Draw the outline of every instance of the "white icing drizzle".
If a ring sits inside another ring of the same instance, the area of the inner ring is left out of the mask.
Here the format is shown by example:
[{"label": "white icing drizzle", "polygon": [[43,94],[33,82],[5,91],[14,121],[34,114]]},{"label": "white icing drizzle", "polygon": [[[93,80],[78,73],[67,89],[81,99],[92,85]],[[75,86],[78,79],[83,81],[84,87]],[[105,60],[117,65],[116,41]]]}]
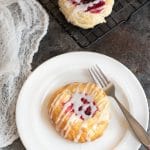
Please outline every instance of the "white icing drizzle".
[{"label": "white icing drizzle", "polygon": [[54,114],[52,112],[56,106],[56,105],[59,101],[64,95],[64,93],[57,95],[56,97],[51,104],[50,111],[49,109],[50,118],[52,118],[52,114]]},{"label": "white icing drizzle", "polygon": [[65,1],[64,5],[68,8],[70,8],[72,4],[72,2],[67,0],[68,1]]},{"label": "white icing drizzle", "polygon": [[65,119],[69,114],[71,112],[67,112],[64,116],[60,118],[56,124],[57,124],[57,129],[59,130],[62,124]]},{"label": "white icing drizzle", "polygon": [[87,122],[85,121],[81,126],[77,135],[74,139],[74,142],[78,142],[83,132],[83,130],[82,129],[87,127]]},{"label": "white icing drizzle", "polygon": [[90,85],[88,82],[84,89],[83,93],[87,93],[88,89],[88,88]]},{"label": "white icing drizzle", "polygon": [[82,133],[82,126],[81,126],[79,131],[77,135],[74,139],[74,142],[78,142]]},{"label": "white icing drizzle", "polygon": [[[102,107],[104,109],[100,111],[102,112],[99,117],[101,118],[97,119],[97,120],[93,127],[88,131],[86,139],[87,141],[91,141],[91,137],[90,139],[91,136],[90,136],[94,129],[95,130],[96,130],[98,126],[101,121],[106,120],[107,117],[109,121],[109,114],[106,112],[108,107],[108,102],[107,104],[104,100],[101,104],[102,104],[106,105]],[[105,110],[106,110],[106,111],[105,112]],[[107,115],[107,116],[106,117],[106,115]]]},{"label": "white icing drizzle", "polygon": [[80,82],[75,92],[76,93],[78,93],[80,91],[80,87],[82,84]]},{"label": "white icing drizzle", "polygon": [[68,129],[69,125],[73,122],[75,121],[73,120],[77,120],[75,116],[75,114],[72,114],[68,121],[66,125],[65,125],[63,130],[66,131],[64,130]]},{"label": "white icing drizzle", "polygon": [[91,94],[91,96],[96,98],[97,94],[97,91],[94,92],[94,90]]},{"label": "white icing drizzle", "polygon": [[[64,114],[65,110],[71,105],[70,103],[66,103],[64,106],[63,110],[62,110],[57,119],[55,123],[57,124],[60,120]],[[66,112],[66,114],[67,114],[67,113]]]},{"label": "white icing drizzle", "polygon": [[[51,112],[51,116],[50,117],[54,116],[53,115],[53,113],[55,109],[59,104],[60,101],[58,100],[54,106]],[[70,96],[65,96],[63,97],[64,96],[60,97],[60,99],[64,98],[65,99],[69,99]]]},{"label": "white icing drizzle", "polygon": [[[74,2],[75,2],[79,5],[76,5],[76,7],[74,11],[74,13],[76,13],[80,11],[87,11],[89,7],[93,7],[94,5],[100,3],[98,2],[103,1],[101,0],[96,0],[92,2],[86,3],[82,3],[82,1],[80,0],[74,0]],[[65,2],[65,5],[68,7],[70,7],[71,3],[72,5],[72,0],[69,0]],[[98,9],[102,9],[103,6],[102,6]],[[103,0],[104,1],[106,0]]]},{"label": "white icing drizzle", "polygon": [[92,90],[90,95],[94,97],[95,97],[96,92],[97,93],[94,89]]},{"label": "white icing drizzle", "polygon": [[92,85],[89,90],[88,93],[91,95],[90,93],[93,91],[93,87],[96,85]]},{"label": "white icing drizzle", "polygon": [[[88,93],[92,93],[95,91],[91,88],[94,88],[95,85],[93,85],[90,87],[90,91],[89,92],[88,89],[90,85],[91,84],[87,84],[85,88],[84,87],[84,91],[81,95],[77,95],[77,93],[74,95],[76,99],[77,98],[78,100],[79,96],[81,100],[81,96],[82,97],[86,97],[88,101],[89,99],[90,103],[92,101],[92,97],[90,96],[85,96],[85,95],[87,92],[88,91]],[[84,126],[86,129],[87,125],[87,122],[85,121],[81,126],[77,135],[74,139],[74,142],[78,142],[83,132],[82,128],[83,130]],[[82,118],[88,119],[85,117],[87,117],[84,113],[80,113],[82,114],[79,113],[79,116],[81,115],[84,117]],[[92,105],[91,107],[93,111],[94,112],[95,112],[97,108],[96,107]],[[77,102],[81,103],[81,104],[76,105],[78,106],[77,108],[78,110],[78,107],[83,104],[81,102],[80,100]],[[83,110],[86,110],[87,107],[83,107]],[[87,118],[89,118],[93,115],[91,112],[91,115]],[[80,111],[77,110],[78,113]]]},{"label": "white icing drizzle", "polygon": [[[68,120],[67,124],[64,126],[64,129],[62,129],[61,134],[63,135],[64,133],[65,132],[65,134],[64,137],[67,137],[70,130],[71,129],[71,123],[75,123],[75,121],[77,121],[77,118],[76,117],[75,114],[72,114],[72,116],[69,118],[69,120]],[[65,132],[66,131],[66,132]]]},{"label": "white icing drizzle", "polygon": [[[55,123],[56,125],[57,123],[57,129],[58,131],[60,127],[64,120],[67,116],[69,113],[70,115],[70,111],[68,111],[64,116],[64,113],[68,107],[72,105],[73,104],[70,99],[68,102],[66,102],[64,106],[57,119]],[[61,97],[57,99],[55,103],[54,101],[55,106],[52,107],[54,107],[51,113],[51,117],[53,114],[53,110],[55,110],[55,108],[59,103],[60,98],[63,98]],[[77,93],[79,90],[79,88],[81,84],[79,84],[78,87],[77,87],[75,92]],[[70,94],[68,97],[69,100],[70,96]]]},{"label": "white icing drizzle", "polygon": [[[73,108],[74,106],[74,110],[77,115],[77,116],[81,117],[79,116],[83,116],[84,119],[87,119],[93,116],[94,113],[97,109],[95,105],[93,105],[92,97],[88,95],[86,97],[84,93],[80,94],[79,93],[75,93],[72,98],[71,101],[74,105]],[[89,102],[89,104],[85,105],[84,106],[81,100],[82,97],[86,98]],[[91,114],[90,115],[86,115],[85,113],[86,109],[90,106],[91,108]],[[82,111],[80,111],[78,110],[80,105],[81,107],[82,105]]]}]

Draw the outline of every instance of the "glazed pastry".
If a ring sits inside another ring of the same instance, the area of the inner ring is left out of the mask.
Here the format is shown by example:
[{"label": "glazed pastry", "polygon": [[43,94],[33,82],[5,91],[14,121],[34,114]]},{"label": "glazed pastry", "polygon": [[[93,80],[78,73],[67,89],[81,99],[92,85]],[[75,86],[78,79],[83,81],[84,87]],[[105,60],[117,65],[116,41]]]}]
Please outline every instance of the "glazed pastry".
[{"label": "glazed pastry", "polygon": [[90,83],[80,83],[76,82],[76,83],[69,84],[59,89],[55,92],[53,94],[50,99],[50,102],[48,107],[49,111],[49,116],[53,124],[56,129],[64,138],[72,141],[81,143],[94,140],[101,136],[106,128],[109,122],[109,102],[106,95],[105,94],[96,84]]},{"label": "glazed pastry", "polygon": [[102,23],[106,22],[105,17],[106,17],[111,14],[113,5],[114,5],[114,0],[59,0],[59,6],[61,11],[64,15],[67,20],[73,24],[80,27],[85,29],[92,28],[96,25]]}]

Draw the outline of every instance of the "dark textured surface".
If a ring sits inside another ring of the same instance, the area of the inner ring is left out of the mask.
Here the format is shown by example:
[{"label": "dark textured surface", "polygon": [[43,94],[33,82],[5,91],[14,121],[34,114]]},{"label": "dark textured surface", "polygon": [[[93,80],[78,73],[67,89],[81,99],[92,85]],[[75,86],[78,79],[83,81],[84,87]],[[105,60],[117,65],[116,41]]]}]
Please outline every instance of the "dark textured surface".
[{"label": "dark textured surface", "polygon": [[150,1],[148,0],[115,0],[115,4],[114,4],[112,13],[106,18],[107,22],[104,24],[100,24],[96,26],[92,29],[85,30],[78,27],[74,26],[67,22],[67,21],[64,16],[59,10],[58,4],[58,0],[39,0],[41,3],[47,10],[55,19],[61,26],[76,42],[80,47],[84,48],[91,45],[93,43],[99,39],[100,39],[110,32],[113,29],[123,22],[127,21],[133,14],[140,10],[140,8],[148,2]]},{"label": "dark textured surface", "polygon": [[[105,54],[114,58],[118,60],[125,65],[134,73],[141,83],[146,93],[150,105],[150,4],[149,4],[131,18],[127,23],[120,26],[100,41],[99,41],[92,46],[87,49],[83,49],[79,48],[76,44],[61,28],[53,19],[54,18],[50,17],[50,21],[49,30],[45,37],[42,41],[40,46],[39,51],[35,56],[33,62],[33,70],[43,62],[48,59],[59,54],[72,51],[91,51]],[[8,147],[2,150],[24,150],[23,146],[18,139],[15,143]],[[144,150],[145,148],[143,147],[139,150]]]}]

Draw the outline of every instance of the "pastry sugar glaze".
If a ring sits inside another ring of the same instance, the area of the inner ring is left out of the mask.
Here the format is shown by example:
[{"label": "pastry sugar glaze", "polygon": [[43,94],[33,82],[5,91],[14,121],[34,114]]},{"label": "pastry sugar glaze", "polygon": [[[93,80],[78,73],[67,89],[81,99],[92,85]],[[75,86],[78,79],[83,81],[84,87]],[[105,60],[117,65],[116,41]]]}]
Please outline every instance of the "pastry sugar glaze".
[{"label": "pastry sugar glaze", "polygon": [[109,103],[104,92],[96,85],[92,83],[80,83],[76,82],[78,83],[72,83],[65,86],[59,89],[51,96],[49,105],[48,107],[49,111],[49,115],[52,122],[57,131],[61,134],[60,135],[69,140],[76,142],[83,142],[92,141],[100,137],[107,126],[109,121]]},{"label": "pastry sugar glaze", "polygon": [[103,10],[105,5],[105,1],[103,0],[68,0],[72,2],[72,4],[76,5],[77,9],[80,10],[87,12],[90,11],[88,12],[95,13],[99,13]]},{"label": "pastry sugar glaze", "polygon": [[77,117],[78,116],[80,119],[84,120],[94,116],[94,115],[98,109],[96,106],[94,100],[93,102],[93,98],[85,93],[76,93],[74,94],[73,94],[71,98],[68,102],[64,104],[64,108],[66,112],[71,111],[73,111]]}]

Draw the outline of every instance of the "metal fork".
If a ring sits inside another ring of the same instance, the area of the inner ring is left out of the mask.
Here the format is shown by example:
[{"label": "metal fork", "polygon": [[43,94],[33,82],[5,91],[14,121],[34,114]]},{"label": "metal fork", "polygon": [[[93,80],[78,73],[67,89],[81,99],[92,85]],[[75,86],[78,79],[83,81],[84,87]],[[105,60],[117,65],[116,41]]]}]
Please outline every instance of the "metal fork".
[{"label": "metal fork", "polygon": [[103,88],[104,92],[109,96],[113,97],[116,101],[118,105],[123,113],[131,128],[136,136],[142,144],[150,150],[150,137],[144,129],[139,123],[130,113],[124,106],[117,98],[115,95],[115,87],[113,83],[107,79],[107,78],[102,71],[98,65],[96,65],[94,66],[90,68],[89,67],[89,71],[94,81]]}]

